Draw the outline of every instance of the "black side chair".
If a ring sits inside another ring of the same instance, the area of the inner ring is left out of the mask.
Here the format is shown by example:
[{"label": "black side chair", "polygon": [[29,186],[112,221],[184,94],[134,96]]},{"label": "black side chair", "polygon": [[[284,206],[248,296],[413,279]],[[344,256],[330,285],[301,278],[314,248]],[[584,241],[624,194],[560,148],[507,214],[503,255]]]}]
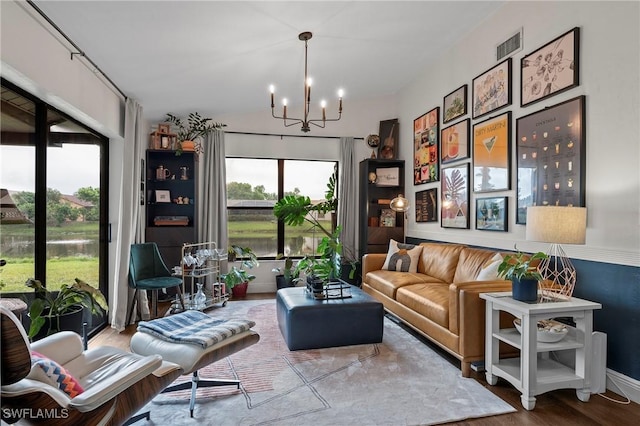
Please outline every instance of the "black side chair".
[{"label": "black side chair", "polygon": [[180,298],[181,303],[183,303],[183,299],[181,290],[182,278],[171,275],[162,258],[155,242],[150,243],[132,244],[131,249],[129,269],[129,286],[135,290],[133,302],[127,320],[127,325],[130,322],[137,299],[138,290],[150,290],[152,293],[152,304],[154,312],[154,316],[157,317],[157,291],[159,290],[176,287]]}]

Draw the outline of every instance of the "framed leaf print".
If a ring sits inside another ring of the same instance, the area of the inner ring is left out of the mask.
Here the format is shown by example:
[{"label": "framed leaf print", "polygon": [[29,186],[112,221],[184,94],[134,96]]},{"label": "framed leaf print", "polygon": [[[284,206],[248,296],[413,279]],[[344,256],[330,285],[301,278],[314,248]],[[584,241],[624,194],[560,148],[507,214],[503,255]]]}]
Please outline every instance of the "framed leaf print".
[{"label": "framed leaf print", "polygon": [[470,120],[466,119],[443,129],[441,133],[441,164],[449,163],[469,157],[469,136]]},{"label": "framed leaf print", "polygon": [[521,85],[520,90],[521,106],[526,106],[550,97],[579,85],[579,43],[580,29],[576,27],[522,58],[520,70],[521,76]]},{"label": "framed leaf print", "polygon": [[511,113],[510,111],[473,125],[473,160],[474,182],[474,192],[486,192],[506,190],[510,189],[511,129]]},{"label": "framed leaf print", "polygon": [[439,106],[414,120],[414,185],[437,181],[439,177],[438,171],[439,134]]},{"label": "framed leaf print", "polygon": [[516,224],[526,224],[526,210],[528,206],[552,205],[585,207],[585,126],[585,96],[583,95],[516,119],[516,150],[518,177]]},{"label": "framed leaf print", "polygon": [[447,228],[456,228],[469,229],[469,163],[442,169],[441,186],[441,226]]},{"label": "framed leaf print", "polygon": [[473,79],[472,86],[472,118],[475,119],[490,113],[506,106],[511,105],[512,101],[511,79],[512,63],[512,58],[508,59],[486,71]]}]

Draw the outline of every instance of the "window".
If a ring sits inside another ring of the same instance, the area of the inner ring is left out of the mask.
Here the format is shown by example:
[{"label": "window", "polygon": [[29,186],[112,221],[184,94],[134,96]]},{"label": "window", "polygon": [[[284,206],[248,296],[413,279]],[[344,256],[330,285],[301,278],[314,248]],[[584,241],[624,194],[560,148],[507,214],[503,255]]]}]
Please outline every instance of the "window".
[{"label": "window", "polygon": [[[249,247],[261,258],[274,258],[279,252],[292,257],[314,254],[321,236],[307,225],[292,227],[279,224],[273,213],[273,207],[277,201],[285,195],[296,194],[308,196],[314,203],[324,199],[326,185],[336,166],[336,162],[328,161],[270,159],[235,158],[226,158],[227,182],[227,197],[229,244]],[[327,215],[322,220],[329,222],[333,219]]]}]

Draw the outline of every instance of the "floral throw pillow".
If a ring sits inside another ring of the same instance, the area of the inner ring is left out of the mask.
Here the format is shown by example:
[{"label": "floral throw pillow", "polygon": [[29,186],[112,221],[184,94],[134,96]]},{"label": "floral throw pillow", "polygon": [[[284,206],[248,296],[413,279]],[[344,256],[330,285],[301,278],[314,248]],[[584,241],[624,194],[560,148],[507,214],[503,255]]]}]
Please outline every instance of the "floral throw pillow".
[{"label": "floral throw pillow", "polygon": [[389,250],[382,269],[392,271],[410,272],[414,273],[417,272],[418,261],[423,247],[409,244],[398,243],[397,241],[391,240],[389,244]]},{"label": "floral throw pillow", "polygon": [[37,352],[31,351],[32,363],[32,369],[30,375],[35,380],[47,383],[58,388],[64,391],[71,399],[85,391],[78,381],[63,367],[53,360]]}]

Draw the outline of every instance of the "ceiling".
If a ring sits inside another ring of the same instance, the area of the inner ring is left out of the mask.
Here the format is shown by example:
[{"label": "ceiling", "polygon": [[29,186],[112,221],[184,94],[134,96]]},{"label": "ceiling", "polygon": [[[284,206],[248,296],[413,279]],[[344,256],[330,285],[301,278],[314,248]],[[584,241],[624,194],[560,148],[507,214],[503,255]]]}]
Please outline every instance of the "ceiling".
[{"label": "ceiling", "polygon": [[337,108],[337,91],[344,88],[345,112],[349,101],[370,99],[395,94],[422,73],[448,48],[492,14],[504,2],[458,1],[328,1],[320,2],[298,1],[281,2],[263,1],[50,1],[32,1],[46,15],[128,96],[136,99],[143,106],[145,118],[154,121],[162,120],[168,111],[182,116],[194,110],[208,116],[257,112],[269,107],[269,84],[275,85],[278,108],[282,97],[288,97],[290,105],[300,104],[303,96],[304,44],[297,35],[305,30],[314,33],[308,48],[309,76],[313,77],[312,104],[326,98],[329,113]]}]

